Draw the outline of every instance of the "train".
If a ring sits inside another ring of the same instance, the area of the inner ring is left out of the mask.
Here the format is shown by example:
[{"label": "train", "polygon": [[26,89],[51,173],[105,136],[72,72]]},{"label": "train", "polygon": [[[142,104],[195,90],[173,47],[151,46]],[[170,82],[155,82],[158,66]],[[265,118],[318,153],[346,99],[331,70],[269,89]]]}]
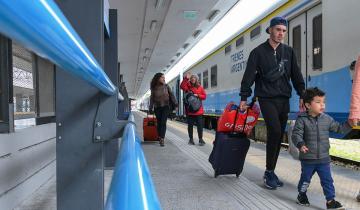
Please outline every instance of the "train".
[{"label": "train", "polygon": [[[239,93],[242,78],[246,67],[247,59],[251,50],[268,39],[269,35],[265,31],[271,19],[276,16],[282,16],[288,20],[288,32],[284,42],[293,47],[307,87],[318,87],[326,92],[326,112],[335,119],[341,122],[347,119],[349,111],[352,83],[352,73],[349,67],[352,62],[356,59],[360,52],[360,28],[357,22],[358,10],[360,6],[360,1],[354,0],[341,1],[333,0],[294,0],[286,2],[263,16],[235,35],[230,40],[207,55],[201,60],[182,72],[168,83],[180,104],[179,109],[176,114],[180,118],[184,118],[183,94],[179,87],[184,73],[189,72],[198,76],[207,94],[207,98],[203,103],[205,113],[204,118],[205,127],[211,129],[216,127],[216,122],[228,102],[233,101],[238,103],[240,99]],[[295,119],[298,111],[298,97],[293,89],[290,101],[290,109],[289,120]]]}]

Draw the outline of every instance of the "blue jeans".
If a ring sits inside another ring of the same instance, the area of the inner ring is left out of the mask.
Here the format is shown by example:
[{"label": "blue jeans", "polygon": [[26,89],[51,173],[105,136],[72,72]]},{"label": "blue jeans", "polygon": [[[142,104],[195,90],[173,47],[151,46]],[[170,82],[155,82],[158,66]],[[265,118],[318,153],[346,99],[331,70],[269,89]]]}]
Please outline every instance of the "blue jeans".
[{"label": "blue jeans", "polygon": [[319,176],[325,197],[327,201],[331,200],[335,198],[335,188],[334,188],[332,176],[331,177],[330,163],[326,163],[316,164],[306,163],[302,161],[301,164],[301,176],[300,180],[298,184],[298,192],[301,193],[306,193],[308,187],[309,187],[312,176],[317,172],[318,176]]}]

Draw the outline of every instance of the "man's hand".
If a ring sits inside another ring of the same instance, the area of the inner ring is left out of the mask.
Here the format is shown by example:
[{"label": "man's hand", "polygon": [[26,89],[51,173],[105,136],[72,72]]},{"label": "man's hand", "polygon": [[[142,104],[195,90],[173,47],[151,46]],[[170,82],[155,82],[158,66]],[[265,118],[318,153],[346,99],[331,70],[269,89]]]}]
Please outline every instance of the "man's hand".
[{"label": "man's hand", "polygon": [[348,119],[348,123],[351,124],[349,125],[353,127],[358,125],[359,119]]},{"label": "man's hand", "polygon": [[301,112],[305,112],[306,110],[306,108],[304,104],[303,99],[300,99],[299,102],[299,111]]},{"label": "man's hand", "polygon": [[192,94],[197,97],[198,97],[198,94]]},{"label": "man's hand", "polygon": [[247,101],[240,101],[240,106],[239,104],[240,111],[245,111],[246,110],[248,106],[247,105]]},{"label": "man's hand", "polygon": [[305,145],[301,147],[300,150],[301,152],[306,153],[310,150],[308,149]]}]

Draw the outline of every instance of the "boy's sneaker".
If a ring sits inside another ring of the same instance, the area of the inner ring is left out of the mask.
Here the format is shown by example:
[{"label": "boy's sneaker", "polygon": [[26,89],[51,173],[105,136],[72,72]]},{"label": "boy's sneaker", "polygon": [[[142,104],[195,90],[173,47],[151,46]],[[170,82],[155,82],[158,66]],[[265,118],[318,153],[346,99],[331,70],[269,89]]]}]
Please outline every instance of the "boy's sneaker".
[{"label": "boy's sneaker", "polygon": [[194,139],[189,139],[189,140],[188,144],[191,145],[195,145],[194,141],[192,140]]},{"label": "boy's sneaker", "polygon": [[309,206],[310,204],[308,200],[307,195],[304,193],[299,193],[297,197],[297,199],[296,203],[303,206]]},{"label": "boy's sneaker", "polygon": [[204,140],[202,139],[199,140],[199,145],[202,146],[206,144]]},{"label": "boy's sneaker", "polygon": [[265,187],[269,189],[274,190],[277,188],[277,181],[274,175],[273,171],[265,171],[263,178],[264,179],[264,183]]},{"label": "boy's sneaker", "polygon": [[276,180],[277,186],[278,187],[283,187],[284,183],[281,181],[279,179],[275,173],[273,171],[273,175]]},{"label": "boy's sneaker", "polygon": [[345,210],[345,209],[340,202],[339,202],[335,200],[332,200],[326,203],[327,209],[334,209],[341,210]]}]

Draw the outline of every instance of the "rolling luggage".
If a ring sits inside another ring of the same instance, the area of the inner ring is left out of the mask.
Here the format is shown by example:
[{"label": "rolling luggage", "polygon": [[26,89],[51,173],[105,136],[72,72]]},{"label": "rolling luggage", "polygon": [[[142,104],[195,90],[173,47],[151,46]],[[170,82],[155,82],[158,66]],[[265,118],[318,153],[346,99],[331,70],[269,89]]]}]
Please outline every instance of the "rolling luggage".
[{"label": "rolling luggage", "polygon": [[214,174],[215,178],[219,175],[230,174],[235,174],[237,178],[242,172],[247,152],[250,146],[250,140],[244,135],[239,134],[235,133],[223,133],[217,132],[215,138],[213,150],[210,155],[209,161],[212,165],[214,170]]},{"label": "rolling luggage", "polygon": [[[251,130],[245,132],[244,130],[247,125],[247,117],[255,102],[254,98],[246,112],[241,114],[245,115],[243,122],[242,128],[239,132],[235,132],[235,126],[232,126],[232,132],[216,132],[215,140],[213,144],[213,149],[210,155],[209,160],[214,170],[214,175],[215,179],[218,175],[235,174],[238,178],[242,171],[245,161],[246,155],[249,149],[250,145],[250,141],[247,137],[247,135]],[[232,122],[233,125],[236,124],[239,110],[236,106],[236,110],[234,122]]]},{"label": "rolling luggage", "polygon": [[143,119],[143,133],[144,141],[158,141],[159,139],[158,140],[157,123],[157,118],[156,120],[155,116],[151,116],[147,115],[147,117]]}]

